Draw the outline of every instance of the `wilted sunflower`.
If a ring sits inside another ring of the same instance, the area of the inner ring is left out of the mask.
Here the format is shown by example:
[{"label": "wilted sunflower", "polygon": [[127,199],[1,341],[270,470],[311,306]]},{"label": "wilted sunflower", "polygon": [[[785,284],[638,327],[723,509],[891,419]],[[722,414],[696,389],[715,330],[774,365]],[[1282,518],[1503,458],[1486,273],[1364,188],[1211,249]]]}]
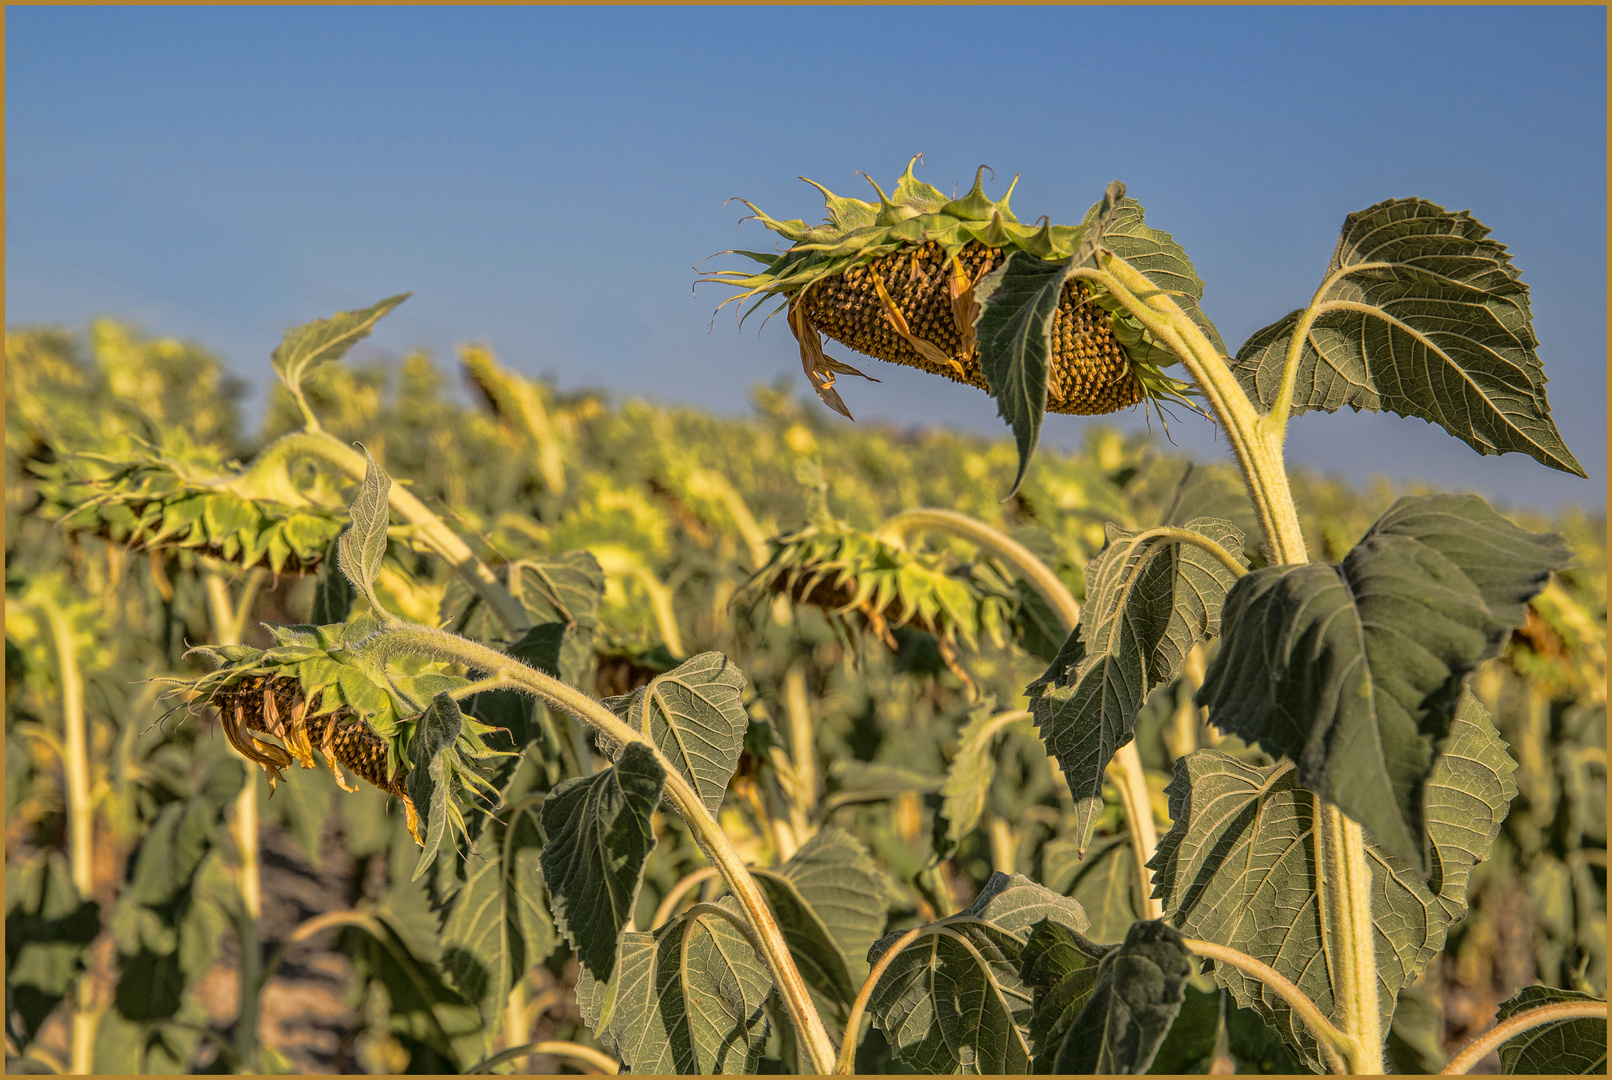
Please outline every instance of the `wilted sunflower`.
[{"label": "wilted sunflower", "polygon": [[[417,737],[425,715],[419,703],[467,684],[467,679],[442,672],[444,665],[424,661],[412,673],[390,672],[383,676],[368,670],[358,647],[375,628],[374,619],[365,615],[350,623],[324,626],[266,626],[276,643],[264,651],[242,645],[197,647],[191,651],[212,660],[218,669],[181,687],[192,705],[217,709],[226,738],[243,757],[265,769],[272,793],[290,764],[314,769],[316,749],[345,791],[358,791],[342,771],[343,767],[404,803],[410,835],[422,845],[419,812],[410,790],[410,766],[422,766]],[[481,737],[497,729],[456,713],[456,733],[438,750],[448,787],[496,800],[497,793],[471,764],[511,753],[489,749]],[[451,804],[446,807],[450,821],[463,827],[457,810]],[[272,736],[278,743],[257,736]]]},{"label": "wilted sunflower", "polygon": [[[746,317],[769,296],[782,297],[808,379],[825,404],[851,417],[834,386],[837,374],[870,375],[823,354],[819,333],[872,357],[917,368],[989,391],[979,356],[974,326],[981,308],[975,289],[1017,249],[1050,263],[1071,258],[1087,232],[1086,226],[1023,225],[1008,208],[1013,186],[997,201],[984,195],[982,166],[967,196],[949,199],[936,188],[913,177],[914,156],[889,197],[870,177],[878,204],[835,195],[820,184],[802,177],[824,194],[828,215],[824,224],[810,228],[801,220],[775,221],[745,199],[756,220],[793,243],[783,254],[734,251],[764,264],[762,272],[716,271],[703,278],[742,290],[728,301],[756,298]],[[1179,398],[1185,386],[1159,371],[1157,351],[1141,341],[1141,328],[1105,307],[1106,294],[1096,294],[1082,281],[1069,279],[1052,320],[1047,395],[1048,411],[1082,415],[1110,413],[1155,397]]]}]

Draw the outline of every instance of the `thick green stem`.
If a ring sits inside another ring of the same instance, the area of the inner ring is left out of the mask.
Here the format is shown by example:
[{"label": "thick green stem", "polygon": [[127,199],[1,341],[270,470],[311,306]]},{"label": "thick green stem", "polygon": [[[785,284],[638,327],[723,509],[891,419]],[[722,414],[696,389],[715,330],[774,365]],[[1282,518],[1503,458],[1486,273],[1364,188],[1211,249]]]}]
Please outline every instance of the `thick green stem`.
[{"label": "thick green stem", "polygon": [[1170,294],[1158,288],[1147,277],[1116,256],[1106,252],[1099,255],[1100,269],[1075,269],[1072,277],[1094,280],[1109,290],[1159,341],[1175,352],[1210,406],[1237,459],[1274,564],[1296,564],[1308,561],[1281,451],[1281,436],[1272,437],[1225,361],[1204,332],[1187,316]]},{"label": "thick green stem", "polygon": [[[1237,458],[1273,565],[1299,565],[1309,561],[1281,453],[1297,361],[1304,333],[1295,333],[1277,402],[1281,417],[1261,417],[1212,343],[1172,298],[1124,260],[1105,252],[1099,256],[1099,270],[1075,270],[1073,275],[1098,281],[1180,358],[1213,411]],[[1363,829],[1335,807],[1317,801],[1323,901],[1321,907],[1323,945],[1343,1030],[1352,1040],[1349,1071],[1379,1073],[1383,1070],[1383,1035],[1378,1007],[1378,984],[1371,911],[1371,872],[1365,856]]]},{"label": "thick green stem", "polygon": [[[417,527],[419,539],[447,562],[476,591],[513,638],[523,634],[532,626],[528,614],[496,576],[453,531],[402,484],[394,482],[389,491],[389,507],[406,521]],[[361,483],[366,471],[366,458],[324,431],[302,431],[283,436],[261,452],[242,480],[249,484],[254,475],[282,468],[286,460],[297,457],[310,457],[325,461]]]},{"label": "thick green stem", "polygon": [[1333,805],[1318,799],[1318,824],[1322,831],[1325,859],[1320,877],[1321,905],[1333,992],[1341,1027],[1353,1044],[1346,1053],[1348,1070],[1352,1074],[1382,1074],[1384,1070],[1383,1048],[1385,1039],[1379,1011],[1378,983],[1371,901],[1371,870],[1365,857],[1363,828]]},{"label": "thick green stem", "polygon": [[520,1057],[541,1054],[564,1057],[589,1065],[608,1075],[615,1075],[619,1070],[619,1064],[598,1050],[575,1043],[563,1041],[540,1041],[509,1048],[467,1070],[466,1075],[490,1074],[497,1066]]},{"label": "thick green stem", "polygon": [[512,685],[552,707],[584,721],[620,745],[637,742],[653,750],[666,772],[665,793],[712,864],[718,868],[754,932],[756,942],[816,1073],[827,1073],[834,1065],[834,1049],[765,898],[722,828],[707,812],[698,793],[646,735],[628,725],[600,703],[576,689],[490,647],[435,628],[396,623],[378,632],[370,642],[377,663],[392,652],[428,656],[509,680]]}]

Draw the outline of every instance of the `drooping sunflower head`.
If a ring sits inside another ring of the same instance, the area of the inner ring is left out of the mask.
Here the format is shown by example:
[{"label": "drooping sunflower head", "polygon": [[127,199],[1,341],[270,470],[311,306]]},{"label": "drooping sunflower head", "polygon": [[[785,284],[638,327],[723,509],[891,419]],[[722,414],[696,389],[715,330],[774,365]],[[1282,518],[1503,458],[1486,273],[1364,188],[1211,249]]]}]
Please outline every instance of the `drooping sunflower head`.
[{"label": "drooping sunflower head", "polygon": [[[264,768],[273,791],[292,763],[312,770],[317,751],[345,791],[357,791],[342,769],[402,800],[411,836],[422,844],[416,800],[411,792],[410,773],[427,765],[421,755],[432,752],[420,732],[432,697],[468,684],[465,678],[447,673],[442,664],[426,662],[407,672],[378,671],[366,660],[361,643],[376,628],[373,618],[362,617],[350,623],[325,626],[267,626],[277,643],[265,651],[246,646],[204,646],[191,650],[215,663],[215,670],[182,687],[192,706],[216,709],[227,740],[242,756]],[[433,748],[443,759],[445,777],[465,795],[477,791],[496,800],[497,793],[471,764],[507,753],[490,749],[481,737],[498,730],[455,712],[459,727],[449,746]]]},{"label": "drooping sunflower head", "polygon": [[[889,196],[870,178],[878,203],[839,196],[809,179],[823,194],[829,215],[822,225],[810,226],[800,219],[777,221],[746,201],[756,220],[792,243],[780,254],[737,251],[763,265],[759,272],[717,271],[703,277],[741,290],[726,302],[754,300],[740,322],[770,297],[777,297],[800,344],[803,367],[816,392],[832,409],[850,415],[834,386],[838,374],[868,375],[823,353],[819,333],[868,356],[917,368],[989,391],[974,330],[980,310],[975,287],[1017,250],[1047,262],[1065,262],[1074,256],[1089,227],[1021,223],[1008,206],[1016,179],[996,201],[984,192],[982,165],[968,194],[953,198],[913,176],[914,156]],[[1067,281],[1052,319],[1047,410],[1084,416],[1112,412],[1152,397],[1177,396],[1185,387],[1160,373],[1158,352],[1142,341],[1142,332],[1100,291],[1074,278]]]}]

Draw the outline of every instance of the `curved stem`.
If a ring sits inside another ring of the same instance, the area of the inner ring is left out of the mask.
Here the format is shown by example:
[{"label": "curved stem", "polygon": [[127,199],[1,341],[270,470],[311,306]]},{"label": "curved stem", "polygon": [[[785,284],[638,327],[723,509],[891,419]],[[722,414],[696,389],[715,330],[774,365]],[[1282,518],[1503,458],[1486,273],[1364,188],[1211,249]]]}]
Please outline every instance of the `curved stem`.
[{"label": "curved stem", "polygon": [[1524,1031],[1545,1024],[1574,1019],[1608,1017],[1608,1002],[1584,1002],[1556,1003],[1529,1010],[1511,1017],[1476,1039],[1465,1048],[1441,1071],[1441,1075],[1464,1075],[1502,1043]]},{"label": "curved stem", "polygon": [[1242,952],[1210,942],[1196,939],[1186,939],[1184,944],[1194,954],[1235,968],[1260,981],[1288,1003],[1312,1032],[1335,1073],[1349,1072],[1341,1055],[1352,1049],[1352,1040],[1328,1020],[1316,1004],[1294,984],[1268,965]]},{"label": "curved stem", "polygon": [[1128,541],[1134,547],[1154,538],[1196,546],[1213,556],[1236,577],[1240,578],[1248,573],[1246,566],[1231,553],[1212,539],[1192,530],[1167,526],[1161,526],[1142,531]]},{"label": "curved stem", "polygon": [[880,979],[899,953],[914,941],[928,932],[936,932],[934,923],[909,930],[891,945],[873,966],[854,1000],[847,1018],[843,1040],[833,1072],[840,1075],[853,1075],[855,1052],[859,1039],[861,1021],[873,991]]},{"label": "curved stem", "polygon": [[1167,292],[1157,288],[1146,276],[1115,255],[1105,252],[1099,254],[1100,269],[1077,268],[1070,276],[1094,280],[1110,291],[1157,339],[1175,352],[1208,402],[1238,461],[1274,564],[1300,564],[1308,561],[1281,453],[1280,437],[1273,439],[1262,426],[1261,419],[1217,349]]},{"label": "curved stem", "polygon": [[500,1065],[519,1057],[540,1054],[565,1057],[591,1065],[607,1075],[616,1075],[619,1070],[619,1063],[597,1050],[577,1043],[564,1041],[542,1041],[525,1044],[505,1050],[467,1069],[465,1075],[487,1074]]},{"label": "curved stem", "polygon": [[673,886],[656,910],[652,918],[650,929],[654,930],[665,924],[676,911],[677,906],[688,893],[712,878],[720,875],[720,871],[714,866],[708,866],[696,870],[687,875]]},{"label": "curved stem", "polygon": [[[403,519],[418,528],[419,539],[447,562],[479,595],[512,636],[518,637],[530,628],[531,622],[527,613],[498,578],[442,520],[402,484],[394,482],[389,491],[389,506]],[[254,476],[282,467],[286,460],[297,457],[312,457],[329,463],[361,483],[367,466],[364,457],[324,431],[301,431],[283,436],[261,452],[242,479],[249,483]]]},{"label": "curved stem", "polygon": [[437,628],[396,623],[379,631],[367,642],[377,663],[393,651],[433,657],[507,679],[516,688],[591,725],[622,746],[636,741],[653,750],[666,772],[665,793],[712,864],[719,869],[754,930],[762,954],[816,1072],[825,1073],[833,1066],[834,1050],[804,982],[762,894],[727,835],[706,810],[698,793],[647,736],[628,725],[597,701],[574,688],[492,648]]},{"label": "curved stem", "polygon": [[701,469],[690,474],[688,482],[691,490],[720,501],[730,514],[749,552],[753,571],[766,565],[770,557],[770,549],[766,532],[762,529],[741,496],[727,477],[715,471]]}]

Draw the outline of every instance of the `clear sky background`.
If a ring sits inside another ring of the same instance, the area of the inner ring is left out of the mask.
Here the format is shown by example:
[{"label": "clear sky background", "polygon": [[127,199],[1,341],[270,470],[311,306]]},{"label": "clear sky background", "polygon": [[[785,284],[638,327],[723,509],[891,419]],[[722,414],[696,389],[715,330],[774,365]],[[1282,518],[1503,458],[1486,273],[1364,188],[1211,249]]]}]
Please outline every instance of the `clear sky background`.
[{"label": "clear sky background", "polygon": [[[355,355],[397,355],[420,346],[451,365],[456,342],[484,339],[514,368],[558,382],[745,414],[751,386],[786,377],[809,397],[787,326],[737,331],[716,285],[692,295],[693,264],[724,247],[765,247],[775,239],[726,198],[743,195],[777,218],[821,218],[821,198],[796,175],[865,197],[864,169],[888,187],[913,153],[925,153],[919,176],[948,191],[990,164],[993,196],[1022,173],[1012,204],[1021,219],[1076,223],[1114,177],[1185,247],[1207,285],[1203,306],[1231,346],[1309,300],[1348,213],[1389,197],[1418,196],[1475,214],[1509,248],[1529,285],[1555,419],[1591,480],[1556,473],[1518,454],[1485,459],[1430,424],[1385,414],[1308,414],[1290,426],[1291,459],[1359,480],[1376,473],[1483,493],[1511,505],[1606,504],[1606,11],[1602,8],[729,7],[677,8],[10,7],[6,19],[6,318],[10,327],[47,323],[82,329],[93,316],[110,315],[214,349],[263,396],[269,355],[286,327],[411,289],[415,293]],[[979,391],[869,360],[882,384],[845,379],[845,399],[862,422],[952,426],[1005,437],[993,403]],[[1202,456],[1225,456],[1209,425],[1185,416],[1171,428],[1178,443]],[[1089,419],[1050,416],[1043,441],[1074,446]],[[1109,419],[1140,426],[1140,411]]]}]

